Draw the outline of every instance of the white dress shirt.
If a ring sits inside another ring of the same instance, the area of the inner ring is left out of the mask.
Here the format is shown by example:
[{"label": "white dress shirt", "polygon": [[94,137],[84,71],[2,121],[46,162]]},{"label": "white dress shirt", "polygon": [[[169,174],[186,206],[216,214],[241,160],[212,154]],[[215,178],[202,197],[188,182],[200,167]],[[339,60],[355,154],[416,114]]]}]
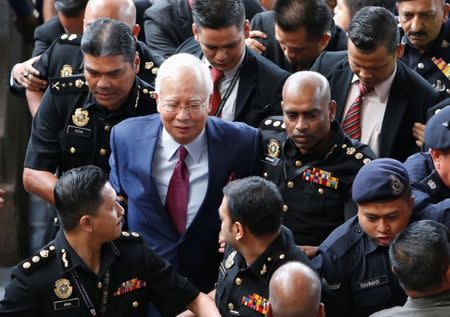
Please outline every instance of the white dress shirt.
[{"label": "white dress shirt", "polygon": [[[374,89],[363,97],[361,111],[361,142],[369,145],[376,155],[379,156],[379,139],[381,132],[383,120],[392,84],[398,67],[396,65],[393,73],[384,81],[374,87]],[[349,91],[346,102],[342,122],[344,120],[351,105],[359,94],[358,84],[359,80],[355,74],[352,79],[352,84]]]},{"label": "white dress shirt", "polygon": [[[187,167],[189,176],[189,190],[187,212],[186,228],[191,224],[201,205],[205,197],[208,183],[208,156],[207,141],[204,129],[198,137],[188,144],[184,145],[188,153],[185,159],[185,163]],[[157,188],[161,201],[164,207],[167,194],[168,186],[172,175],[178,160],[178,149],[180,145],[171,136],[163,126],[163,128],[156,146],[152,168],[152,176]]]}]

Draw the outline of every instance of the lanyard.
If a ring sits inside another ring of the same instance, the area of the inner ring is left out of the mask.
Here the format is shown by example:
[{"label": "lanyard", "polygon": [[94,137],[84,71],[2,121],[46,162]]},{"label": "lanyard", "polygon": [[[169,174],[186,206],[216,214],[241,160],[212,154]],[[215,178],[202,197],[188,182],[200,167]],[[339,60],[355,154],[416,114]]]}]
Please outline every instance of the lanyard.
[{"label": "lanyard", "polygon": [[[78,274],[74,268],[70,272],[75,283],[80,291],[83,300],[89,312],[90,316],[94,317],[98,316],[93,303],[91,299]],[[106,310],[108,301],[109,290],[110,278],[110,270],[106,271],[103,283],[102,290],[101,303],[100,316],[103,315]]]},{"label": "lanyard", "polygon": [[242,64],[241,64],[238,70],[235,74],[223,97],[221,99],[218,109],[214,115],[219,117],[220,115],[221,117],[221,113],[225,104],[232,92],[239,78],[240,73],[242,66]]}]

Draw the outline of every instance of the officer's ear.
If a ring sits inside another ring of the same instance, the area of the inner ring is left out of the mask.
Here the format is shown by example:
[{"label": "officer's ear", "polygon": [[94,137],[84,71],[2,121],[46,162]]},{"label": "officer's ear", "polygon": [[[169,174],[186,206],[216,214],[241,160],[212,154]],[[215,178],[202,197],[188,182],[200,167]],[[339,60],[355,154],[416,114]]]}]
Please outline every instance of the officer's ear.
[{"label": "officer's ear", "polygon": [[330,123],[334,121],[336,112],[336,104],[335,100],[331,100],[328,107],[329,107],[329,115]]},{"label": "officer's ear", "polygon": [[137,51],[133,62],[134,66],[135,74],[138,74],[139,73],[140,65],[140,57],[138,52]]},{"label": "officer's ear", "polygon": [[431,148],[430,151],[431,157],[433,161],[435,168],[439,173],[441,166],[442,152],[438,150]]},{"label": "officer's ear", "polygon": [[443,23],[446,23],[448,19],[450,8],[450,4],[446,3],[445,2],[443,9],[444,13],[443,18]]},{"label": "officer's ear", "polygon": [[233,226],[233,230],[235,235],[235,239],[237,240],[241,240],[243,237],[245,232],[245,228],[240,222],[236,221],[237,222],[234,222],[232,226]]},{"label": "officer's ear", "polygon": [[404,52],[404,44],[400,43],[396,49],[395,54],[397,59],[399,59],[403,56]]},{"label": "officer's ear", "polygon": [[92,232],[93,230],[93,220],[91,216],[85,214],[80,218],[79,222],[81,229],[85,230],[87,232]]},{"label": "officer's ear", "polygon": [[157,110],[160,114],[161,112],[159,101],[160,101],[159,94],[155,92],[154,95],[157,106]]},{"label": "officer's ear", "polygon": [[197,42],[199,42],[199,35],[200,31],[195,24],[194,22],[192,25],[192,29],[194,37]]}]

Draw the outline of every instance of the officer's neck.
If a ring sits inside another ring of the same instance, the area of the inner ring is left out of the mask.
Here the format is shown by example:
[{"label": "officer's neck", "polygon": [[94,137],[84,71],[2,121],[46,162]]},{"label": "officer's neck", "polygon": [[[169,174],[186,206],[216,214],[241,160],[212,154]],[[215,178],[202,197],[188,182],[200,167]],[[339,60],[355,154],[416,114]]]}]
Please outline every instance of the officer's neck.
[{"label": "officer's neck", "polygon": [[66,240],[72,248],[86,265],[89,268],[96,274],[99,274],[101,254],[101,247],[103,243],[99,243],[96,239],[92,239],[89,235],[84,232],[77,231],[77,228],[72,231],[65,231]]},{"label": "officer's neck", "polygon": [[244,258],[248,268],[263,254],[276,238],[280,232],[276,232],[278,233],[268,235],[261,237],[257,237],[248,232],[245,237],[238,247],[238,250]]}]

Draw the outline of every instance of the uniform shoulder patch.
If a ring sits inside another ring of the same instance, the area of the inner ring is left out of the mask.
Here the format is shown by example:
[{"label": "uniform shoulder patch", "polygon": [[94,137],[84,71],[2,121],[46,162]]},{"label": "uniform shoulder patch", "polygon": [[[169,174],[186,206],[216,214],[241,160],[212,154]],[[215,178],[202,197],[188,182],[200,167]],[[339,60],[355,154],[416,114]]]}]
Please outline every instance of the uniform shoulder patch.
[{"label": "uniform shoulder patch", "polygon": [[142,240],[142,238],[140,234],[135,232],[122,231],[122,232],[119,238],[117,239],[122,240]]},{"label": "uniform shoulder patch", "polygon": [[38,268],[47,263],[55,256],[55,246],[53,245],[48,245],[34,254],[32,257],[22,262],[18,265],[18,268],[25,274],[30,274]]},{"label": "uniform shoulder patch", "polygon": [[81,35],[65,33],[59,36],[58,41],[60,43],[68,44],[79,45],[81,44]]},{"label": "uniform shoulder patch", "polygon": [[286,127],[282,116],[273,116],[263,120],[260,125],[260,129],[263,130],[272,130],[277,131],[284,132]]},{"label": "uniform shoulder patch", "polygon": [[83,74],[74,75],[65,77],[55,77],[49,78],[49,83],[50,91],[52,95],[61,95],[73,93],[77,93],[85,91],[88,91],[89,88],[86,80]]}]

